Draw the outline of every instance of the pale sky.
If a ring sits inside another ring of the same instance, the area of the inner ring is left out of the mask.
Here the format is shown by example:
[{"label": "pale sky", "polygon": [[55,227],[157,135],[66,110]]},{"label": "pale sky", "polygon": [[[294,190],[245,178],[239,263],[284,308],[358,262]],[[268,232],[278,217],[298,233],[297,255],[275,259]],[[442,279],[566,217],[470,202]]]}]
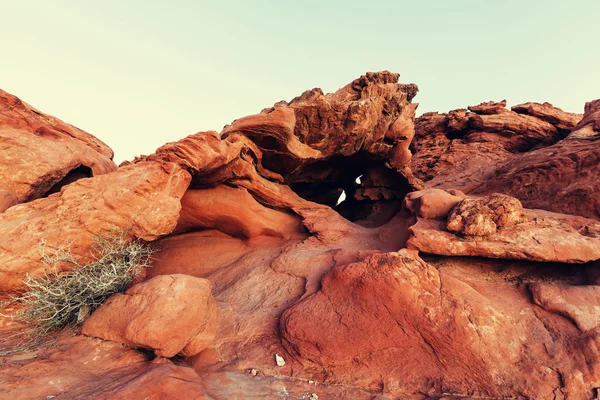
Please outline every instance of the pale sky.
[{"label": "pale sky", "polygon": [[414,101],[420,103],[418,112],[451,110],[490,100],[506,99],[510,105],[528,101],[549,102],[568,111],[582,112],[585,101],[600,98],[600,0],[497,0],[381,1],[317,0],[286,2],[264,1],[230,1],[136,0],[122,1],[0,0],[0,87],[37,108],[92,133],[114,149],[117,163],[140,154],[149,154],[162,144],[202,130],[218,130],[236,118],[256,113],[280,100],[288,100],[315,86],[329,93],[368,71],[388,70],[400,73],[402,82],[419,84],[420,92]]}]

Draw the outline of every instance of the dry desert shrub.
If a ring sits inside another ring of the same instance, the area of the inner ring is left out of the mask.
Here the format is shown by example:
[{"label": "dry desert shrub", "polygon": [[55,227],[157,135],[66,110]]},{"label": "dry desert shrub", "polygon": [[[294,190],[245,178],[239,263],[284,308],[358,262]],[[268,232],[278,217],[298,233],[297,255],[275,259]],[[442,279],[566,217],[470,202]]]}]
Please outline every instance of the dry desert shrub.
[{"label": "dry desert shrub", "polygon": [[114,294],[124,291],[135,276],[148,266],[154,251],[149,244],[140,240],[129,241],[123,233],[113,233],[96,237],[92,253],[93,262],[81,265],[67,247],[59,248],[48,255],[48,246],[44,243],[39,244],[42,260],[49,265],[55,265],[63,263],[71,264],[72,268],[64,272],[53,271],[41,276],[28,276],[25,281],[27,291],[12,298],[7,304],[15,307],[16,311],[10,318],[25,325],[23,332],[26,337],[15,349],[24,349],[34,347],[48,340],[49,334],[70,326],[74,327],[82,324],[89,315],[108,298]]}]

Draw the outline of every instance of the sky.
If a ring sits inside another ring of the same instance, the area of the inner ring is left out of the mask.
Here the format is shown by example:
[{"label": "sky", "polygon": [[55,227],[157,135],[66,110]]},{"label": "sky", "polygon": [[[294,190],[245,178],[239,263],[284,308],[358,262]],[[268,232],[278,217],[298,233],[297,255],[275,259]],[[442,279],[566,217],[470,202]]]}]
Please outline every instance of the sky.
[{"label": "sky", "polygon": [[446,111],[487,101],[507,99],[509,106],[528,101],[549,102],[567,111],[583,112],[584,102],[600,97],[600,32],[597,26],[600,9],[599,0],[418,0],[362,1],[314,0],[287,2],[264,1],[142,0],[64,1],[0,0],[0,87],[33,106],[93,134],[114,148],[116,163],[152,152],[161,145],[204,130],[220,130],[236,118],[257,113],[281,100],[290,100],[309,88],[320,87],[326,92],[334,91],[368,71],[388,70],[400,73],[403,83],[416,83],[421,91],[413,101],[419,103],[418,114],[429,111]]}]

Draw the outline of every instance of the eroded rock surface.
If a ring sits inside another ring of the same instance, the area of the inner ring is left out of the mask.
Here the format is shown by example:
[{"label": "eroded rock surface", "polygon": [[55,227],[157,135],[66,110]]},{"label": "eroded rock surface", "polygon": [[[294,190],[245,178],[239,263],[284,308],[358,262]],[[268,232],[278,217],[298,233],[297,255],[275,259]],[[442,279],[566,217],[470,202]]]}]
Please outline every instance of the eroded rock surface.
[{"label": "eroded rock surface", "polygon": [[584,116],[572,130],[568,137],[571,139],[597,139],[600,132],[600,99],[599,99],[586,103],[584,109]]},{"label": "eroded rock surface", "polygon": [[6,190],[4,190],[0,189],[0,213],[1,213],[7,210],[6,209],[19,203],[18,197],[13,193]]},{"label": "eroded rock surface", "polygon": [[439,189],[424,189],[426,190],[417,191],[409,193],[405,196],[404,203],[406,207],[420,217],[428,219],[442,218],[447,216],[451,210],[463,200],[465,196],[461,191],[446,191]]},{"label": "eroded rock surface", "polygon": [[517,197],[529,208],[540,208],[560,213],[567,213],[600,219],[600,182],[597,178],[600,174],[600,147],[597,142],[600,123],[600,101],[597,100],[586,104],[584,117],[567,139],[561,141],[552,146],[525,153],[498,166],[491,178],[473,191],[480,194],[498,191]]},{"label": "eroded rock surface", "polygon": [[77,179],[104,174],[116,170],[116,165],[112,162],[113,152],[106,144],[86,132],[35,109],[14,96],[0,90],[0,188],[14,193],[21,202],[30,201],[48,194],[59,191],[61,187]]},{"label": "eroded rock surface", "polygon": [[187,356],[194,356],[209,346],[214,336],[216,324],[216,308],[214,299],[211,294],[212,284],[207,280],[186,275],[176,274],[157,276],[145,282],[135,285],[122,294],[116,294],[99,307],[85,323],[82,329],[83,334],[122,343],[129,346],[152,349],[158,356],[171,357],[180,354]]},{"label": "eroded rock surface", "polygon": [[[558,192],[580,183],[588,199],[595,199],[593,140],[568,136],[571,129],[594,129],[594,105],[587,106],[585,119],[547,104],[527,103],[507,109],[505,102],[491,102],[444,114],[428,113],[414,121],[416,86],[399,84],[397,73],[368,73],[333,94],[312,89],[289,102],[280,102],[258,114],[236,120],[221,132],[201,132],[166,145],[107,174],[79,180],[35,202],[13,205],[0,215],[0,296],[23,287],[24,276],[48,271],[35,247],[43,239],[51,248],[69,244],[82,263],[88,258],[94,235],[115,228],[127,231],[129,237],[152,241],[160,250],[147,270],[125,294],[112,296],[84,325],[83,332],[109,340],[59,335],[55,347],[0,358],[0,396],[21,399],[56,395],[65,398],[295,398],[300,399],[493,398],[588,399],[594,396],[600,377],[597,300],[597,261],[600,257],[600,225],[593,219],[539,210],[522,209],[516,196],[526,208],[538,203],[534,195],[513,194],[527,186],[547,209],[554,200],[567,213],[591,216],[593,200],[577,205]],[[528,174],[542,182],[536,186],[514,185],[503,169],[528,158],[540,160]],[[495,228],[472,237],[470,216],[486,215]],[[538,153],[572,166],[560,173],[559,163],[542,166]],[[458,224],[457,234],[447,231],[447,216]],[[2,334],[10,335],[13,326],[0,319]],[[481,195],[501,194],[477,200],[472,193]]]},{"label": "eroded rock surface", "polygon": [[496,282],[466,282],[428,265],[413,252],[402,250],[396,253],[377,254],[363,261],[334,268],[324,277],[320,291],[290,308],[282,315],[281,332],[286,347],[309,372],[317,373],[329,372],[328,380],[346,382],[365,387],[381,387],[385,390],[408,394],[418,388],[421,393],[432,396],[444,392],[476,397],[501,396],[552,398],[560,389],[573,393],[573,398],[585,398],[587,392],[581,388],[581,381],[590,377],[583,352],[585,344],[577,346],[578,355],[572,358],[557,348],[570,343],[568,338],[555,339],[535,310],[521,291],[509,284]]},{"label": "eroded rock surface", "polygon": [[496,193],[487,197],[475,199],[464,199],[453,208],[448,215],[446,228],[453,233],[471,236],[487,236],[495,234],[498,229],[511,227],[526,221],[525,212],[522,205],[518,199],[502,194]]},{"label": "eroded rock surface", "polygon": [[469,111],[462,109],[453,110],[446,114],[426,113],[415,120],[415,137],[411,146],[413,153],[411,168],[416,176],[426,182],[426,188],[458,189],[468,193],[483,184],[492,182],[497,167],[523,153],[534,149],[553,145],[567,136],[569,130],[581,119],[580,115],[565,112],[549,104],[528,103],[515,106],[510,110],[506,109],[506,100],[498,103],[491,102],[469,107]]},{"label": "eroded rock surface", "polygon": [[[482,229],[486,235],[481,236],[460,236],[448,231],[445,221],[421,219],[409,228],[411,235],[407,247],[428,253],[450,256],[475,256],[493,258],[531,260],[548,262],[553,261],[567,263],[584,263],[600,259],[600,225],[597,221],[579,217],[556,214],[539,210],[526,210],[526,222],[504,228],[493,233],[489,226],[476,219],[471,228],[480,234]],[[494,224],[491,216],[487,214],[487,224]]]},{"label": "eroded rock surface", "polygon": [[173,231],[176,226],[181,208],[180,200],[190,181],[190,175],[173,164],[144,163],[135,167],[124,167],[114,172],[89,179],[80,180],[65,187],[61,192],[41,200],[11,207],[0,215],[0,284],[2,290],[23,289],[23,281],[27,274],[38,275],[56,268],[60,271],[71,266],[66,264],[48,265],[42,261],[39,246],[44,241],[49,252],[60,247],[68,247],[75,256],[79,256],[83,262],[90,257],[90,250],[94,242],[94,235],[116,230],[127,231],[130,236],[148,240],[154,240]]},{"label": "eroded rock surface", "polygon": [[423,180],[426,188],[458,189],[470,194],[484,195],[499,192],[516,197],[528,208],[539,208],[559,213],[565,213],[600,219],[599,189],[597,177],[600,172],[598,165],[599,155],[595,142],[598,137],[600,101],[596,100],[586,104],[584,116],[565,112],[547,103],[526,103],[514,106],[509,111],[503,107],[505,103],[486,103],[475,108],[471,107],[472,112],[462,109],[451,111],[447,114],[427,113],[416,119],[415,128],[416,134],[411,147],[414,154],[411,161],[411,168],[417,177]]}]

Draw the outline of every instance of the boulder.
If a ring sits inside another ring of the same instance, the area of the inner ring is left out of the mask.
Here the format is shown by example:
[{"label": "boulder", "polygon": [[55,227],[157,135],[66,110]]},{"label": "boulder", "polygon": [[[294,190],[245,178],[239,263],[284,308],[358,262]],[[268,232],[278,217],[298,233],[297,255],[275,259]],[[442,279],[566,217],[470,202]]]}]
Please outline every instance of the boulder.
[{"label": "boulder", "polygon": [[422,218],[431,219],[442,218],[447,216],[451,209],[463,200],[464,196],[461,191],[455,191],[453,195],[447,191],[439,189],[424,189],[424,190],[412,192],[407,194],[404,199],[404,205],[418,216]]},{"label": "boulder", "polygon": [[526,221],[524,209],[522,205],[518,199],[502,194],[496,193],[487,197],[476,199],[464,199],[453,208],[448,215],[446,228],[453,233],[470,236],[486,236],[493,235],[497,229],[510,227]]},{"label": "boulder", "polygon": [[66,263],[50,265],[42,261],[39,245],[46,242],[46,250],[50,252],[64,246],[83,264],[94,259],[90,251],[94,245],[95,235],[117,230],[127,232],[127,239],[138,238],[149,241],[170,233],[175,229],[181,208],[180,199],[189,185],[190,175],[174,164],[144,163],[133,167],[124,167],[112,173],[77,181],[64,188],[61,193],[54,194],[49,197],[10,208],[0,215],[0,292],[24,289],[23,281],[27,275],[40,275],[54,270],[61,271],[73,267]]},{"label": "boulder", "polygon": [[[491,210],[485,206],[480,214],[480,203],[475,203],[475,208],[471,209],[472,215],[466,215],[466,231],[486,234],[475,236],[460,236],[446,230],[446,222],[437,220],[418,219],[417,223],[409,228],[410,236],[406,247],[427,253],[448,256],[475,256],[479,257],[569,263],[585,263],[600,259],[600,225],[597,221],[575,216],[569,216],[537,210],[525,210],[526,222],[492,232],[496,229]],[[467,205],[473,204],[470,200]]]},{"label": "boulder", "polygon": [[505,163],[519,157],[522,153],[553,145],[563,139],[581,118],[579,114],[568,113],[549,104],[527,103],[515,106],[511,110],[505,109],[506,101],[500,102],[489,102],[463,109],[454,110],[447,113],[426,113],[415,119],[415,136],[411,146],[413,153],[410,166],[414,174],[425,182],[426,188],[458,189],[468,193],[485,184],[493,185],[496,169]]},{"label": "boulder", "polygon": [[95,311],[83,325],[82,332],[86,335],[119,342],[129,346],[151,349],[158,355],[164,357],[172,357],[178,354],[189,356],[196,355],[209,346],[216,330],[216,305],[211,293],[212,284],[207,280],[186,275],[175,274],[157,276],[145,282],[135,285],[122,294],[115,294]]},{"label": "boulder", "polygon": [[115,170],[116,166],[112,160],[113,152],[107,145],[87,132],[39,111],[12,95],[0,90],[0,188],[14,193],[22,203],[30,201],[58,191],[64,186],[78,179],[104,174]]},{"label": "boulder", "polygon": [[4,190],[0,189],[0,213],[4,212],[5,211],[9,208],[19,203],[18,197],[13,193],[6,190]]}]

